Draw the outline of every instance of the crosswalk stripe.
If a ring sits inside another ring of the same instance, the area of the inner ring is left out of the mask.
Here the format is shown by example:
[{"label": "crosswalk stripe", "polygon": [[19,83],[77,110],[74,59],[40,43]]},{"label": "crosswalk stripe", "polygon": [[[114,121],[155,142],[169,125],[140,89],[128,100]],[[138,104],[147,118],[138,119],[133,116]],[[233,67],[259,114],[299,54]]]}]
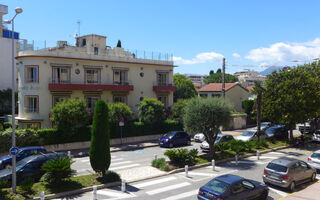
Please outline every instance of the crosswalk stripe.
[{"label": "crosswalk stripe", "polygon": [[131,197],[132,195],[125,193],[116,192],[108,190],[97,190],[97,194],[102,195],[108,196],[111,197],[119,197],[117,198]]},{"label": "crosswalk stripe", "polygon": [[161,200],[177,200],[185,198],[190,196],[195,195],[197,194],[198,190],[194,190],[192,191],[187,192],[183,193],[182,193],[178,195],[172,196]]},{"label": "crosswalk stripe", "polygon": [[121,162],[111,163],[111,166],[120,165],[125,164],[132,163],[132,161],[125,161]]},{"label": "crosswalk stripe", "polygon": [[172,185],[165,187],[153,190],[146,192],[148,195],[153,195],[164,192],[176,189],[187,186],[188,186],[192,184],[188,182],[183,182],[183,183]]},{"label": "crosswalk stripe", "polygon": [[173,180],[174,180],[177,178],[175,177],[171,176],[173,177],[169,177],[156,180],[146,182],[138,184],[132,185],[137,188],[141,188],[157,184],[170,181]]},{"label": "crosswalk stripe", "polygon": [[[238,163],[247,164],[265,164],[268,162],[264,162],[256,161],[258,162],[248,161],[247,161],[242,160],[238,161]],[[235,164],[236,162],[235,161],[231,161],[231,163]]]},{"label": "crosswalk stripe", "polygon": [[116,159],[111,159],[111,163],[115,161],[120,161],[124,159],[122,158],[118,158]]},{"label": "crosswalk stripe", "polygon": [[112,156],[111,154],[111,158],[116,158],[116,156]]},{"label": "crosswalk stripe", "polygon": [[[190,171],[189,170],[188,175],[201,176],[217,176],[217,174],[208,173],[194,172]],[[181,174],[185,174],[185,172],[180,172],[182,173],[178,173]]]},{"label": "crosswalk stripe", "polygon": [[109,170],[116,170],[128,168],[139,166],[141,165],[139,164],[133,164],[124,166],[117,167],[109,168]]}]

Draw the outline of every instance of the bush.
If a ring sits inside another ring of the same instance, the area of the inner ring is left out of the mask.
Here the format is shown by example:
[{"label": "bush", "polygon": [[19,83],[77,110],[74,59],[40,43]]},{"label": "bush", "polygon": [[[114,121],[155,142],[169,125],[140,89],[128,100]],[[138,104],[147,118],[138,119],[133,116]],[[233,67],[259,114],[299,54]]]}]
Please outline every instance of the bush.
[{"label": "bush", "polygon": [[245,142],[244,142],[240,140],[232,140],[230,143],[230,149],[235,152],[236,152],[236,153],[238,156],[240,152],[244,150],[245,150]]},{"label": "bush", "polygon": [[145,99],[140,102],[139,101],[138,107],[139,119],[141,122],[148,123],[153,123],[160,122],[164,120],[166,116],[165,113],[165,111],[163,103],[155,99],[147,98],[145,98]]},{"label": "bush", "polygon": [[173,150],[169,150],[165,151],[164,155],[168,157],[170,160],[172,164],[177,166],[182,167],[185,165],[192,165],[196,162],[196,158],[199,150],[195,149],[190,150],[186,149],[171,149]]},{"label": "bush", "polygon": [[121,180],[119,174],[115,173],[117,172],[110,171],[106,171],[105,175],[101,177],[98,178],[98,179],[101,183],[105,183],[116,182]]},{"label": "bush", "polygon": [[172,109],[173,117],[175,118],[182,119],[184,114],[184,109],[187,103],[187,100],[181,99],[177,99],[179,100],[175,103],[174,104]]},{"label": "bush", "polygon": [[256,146],[256,142],[254,141],[249,141],[245,143],[245,147],[247,151],[252,152],[253,148],[257,147]]},{"label": "bush", "polygon": [[61,183],[64,179],[72,177],[75,173],[76,172],[69,167],[74,163],[71,158],[65,157],[61,157],[59,158],[55,158],[48,161],[42,165],[41,170],[42,170],[46,173],[42,176],[41,181],[45,181],[49,183],[50,184],[57,184]]},{"label": "bush", "polygon": [[219,152],[220,151],[222,153],[223,153],[230,148],[230,145],[228,143],[224,142],[219,142],[215,144],[215,146]]},{"label": "bush", "polygon": [[20,187],[23,191],[30,192],[34,183],[34,179],[30,177],[27,178],[21,181],[19,185],[20,185]]},{"label": "bush", "polygon": [[154,159],[152,162],[152,166],[156,168],[161,168],[159,167],[166,164],[166,162],[164,158],[160,158],[158,159]]},{"label": "bush", "polygon": [[[12,128],[12,123],[10,122],[4,122],[3,125],[3,129],[5,130],[9,128]],[[15,125],[16,127],[17,130],[19,127],[19,125],[18,124]]]},{"label": "bush", "polygon": [[117,103],[113,103],[109,104],[110,111],[110,115],[111,123],[116,124],[118,125],[120,118],[124,118],[125,120],[125,122],[127,122],[133,119],[133,112],[130,107],[123,103],[119,103],[121,102]]},{"label": "bush", "polygon": [[0,189],[5,188],[8,186],[8,181],[4,179],[0,179]]},{"label": "bush", "polygon": [[261,141],[256,141],[256,146],[259,148],[263,147],[264,148],[268,148],[269,145],[268,144],[266,140],[259,140]]}]

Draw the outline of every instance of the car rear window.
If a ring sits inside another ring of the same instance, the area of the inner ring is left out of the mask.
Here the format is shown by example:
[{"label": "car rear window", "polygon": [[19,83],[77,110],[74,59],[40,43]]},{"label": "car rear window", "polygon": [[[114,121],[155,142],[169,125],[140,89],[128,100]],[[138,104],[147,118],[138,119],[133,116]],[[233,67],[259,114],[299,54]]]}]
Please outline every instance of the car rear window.
[{"label": "car rear window", "polygon": [[229,185],[228,184],[218,180],[215,179],[211,181],[206,184],[205,187],[216,192],[223,193],[227,190]]},{"label": "car rear window", "polygon": [[311,158],[313,158],[320,159],[320,153],[313,153],[311,156]]},{"label": "car rear window", "polygon": [[269,163],[267,166],[268,169],[271,169],[278,172],[286,172],[287,171],[287,167],[285,166],[284,166],[277,164],[273,163]]}]

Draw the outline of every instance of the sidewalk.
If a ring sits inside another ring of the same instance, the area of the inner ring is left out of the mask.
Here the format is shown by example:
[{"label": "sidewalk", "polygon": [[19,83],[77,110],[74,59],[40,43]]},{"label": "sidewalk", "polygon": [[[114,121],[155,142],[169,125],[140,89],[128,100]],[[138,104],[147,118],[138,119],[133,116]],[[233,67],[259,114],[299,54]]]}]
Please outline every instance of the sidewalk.
[{"label": "sidewalk", "polygon": [[320,197],[320,181],[317,182],[302,190],[288,195],[288,196],[278,199],[280,200],[312,200],[319,199]]}]

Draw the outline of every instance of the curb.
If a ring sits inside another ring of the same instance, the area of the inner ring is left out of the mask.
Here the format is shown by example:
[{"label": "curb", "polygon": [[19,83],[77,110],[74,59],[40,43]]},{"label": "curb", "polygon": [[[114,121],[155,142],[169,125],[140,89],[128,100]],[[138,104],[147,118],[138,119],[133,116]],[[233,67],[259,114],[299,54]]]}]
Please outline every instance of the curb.
[{"label": "curb", "polygon": [[[51,199],[68,196],[82,193],[89,192],[93,190],[91,185],[91,187],[82,188],[80,189],[53,194],[45,195],[45,199]],[[138,179],[127,182],[128,183],[133,183],[161,177],[181,172],[185,171],[184,170],[184,168],[179,168],[174,170],[173,170],[164,174],[153,176],[148,177],[146,178]],[[97,190],[115,186],[119,186],[122,182],[113,182],[111,183],[104,184],[100,185],[97,185]],[[274,148],[259,152],[261,153],[259,154],[263,154],[271,152],[288,148],[293,147],[293,145],[289,145],[291,146],[286,146]],[[212,162],[210,162],[202,164],[188,167],[190,171],[191,170],[203,167],[210,166]],[[216,161],[216,164],[219,164],[227,162],[232,161],[235,159],[233,158],[229,158],[225,159]],[[257,155],[254,153],[250,153],[243,156],[239,156],[239,160],[245,158]],[[32,199],[35,200],[40,200],[40,197],[36,197]],[[153,147],[151,145],[147,147]],[[154,146],[158,146],[157,145],[153,145]],[[142,148],[146,148],[146,147],[142,147]]]}]

